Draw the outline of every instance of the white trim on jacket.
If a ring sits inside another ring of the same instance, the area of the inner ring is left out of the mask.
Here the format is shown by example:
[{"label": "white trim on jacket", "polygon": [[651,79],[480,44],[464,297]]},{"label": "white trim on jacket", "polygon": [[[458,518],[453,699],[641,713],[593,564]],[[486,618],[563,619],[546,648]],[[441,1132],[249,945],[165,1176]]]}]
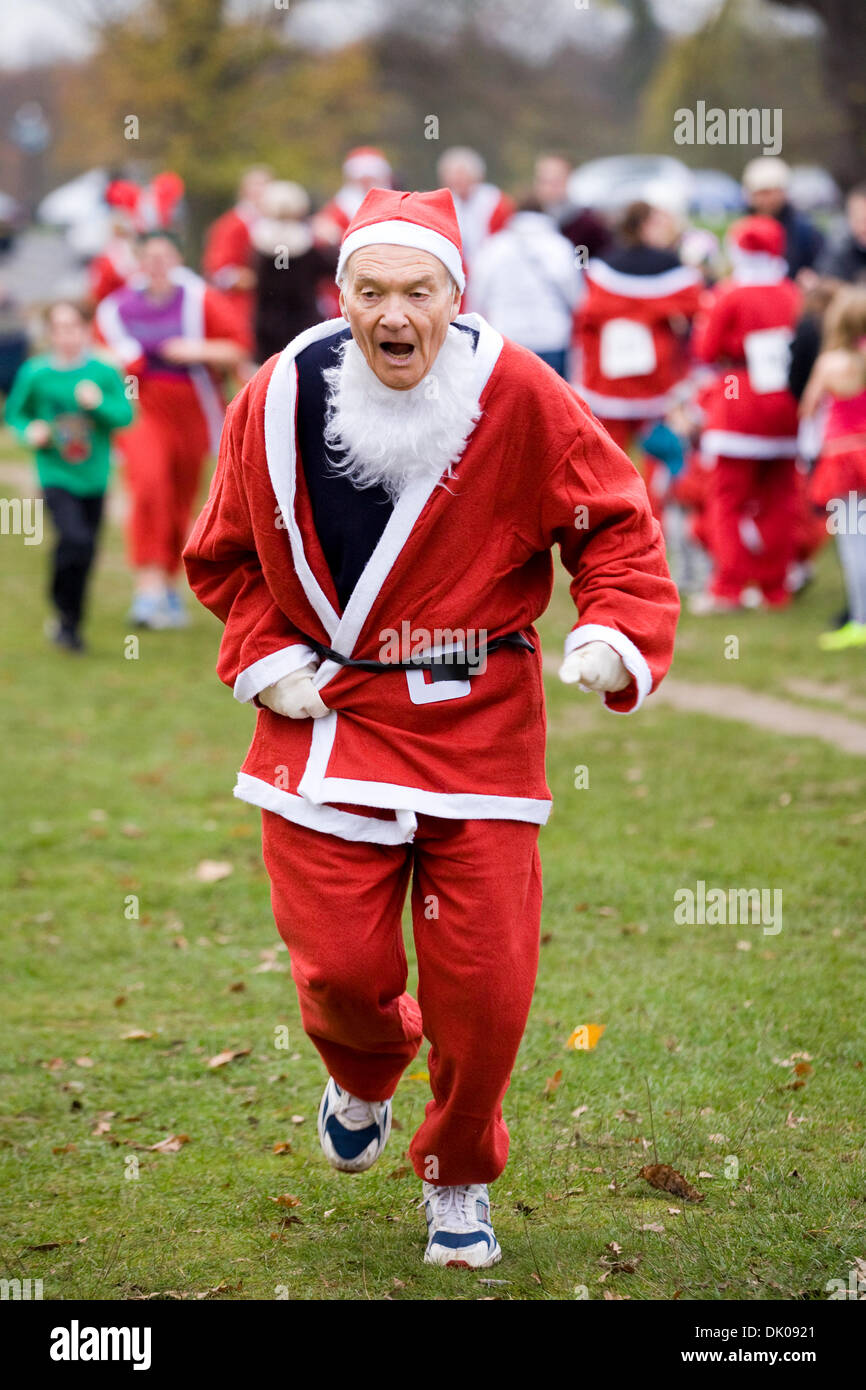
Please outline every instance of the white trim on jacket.
[{"label": "white trim on jacket", "polygon": [[603,419],[647,419],[661,417],[683,400],[687,385],[685,380],[666,393],[655,397],[639,397],[631,398],[606,396],[589,388],[582,384],[578,384],[575,389],[598,418]]},{"label": "white trim on jacket", "polygon": [[[448,818],[518,819],[541,825],[547,821],[552,804],[549,799],[497,796],[484,793],[440,793],[393,783],[327,776],[327,767],[337,733],[339,713],[334,710],[312,722],[310,751],[295,795],[246,774],[239,774],[235,795],[295,822],[348,839],[387,844],[411,842],[417,827],[417,812]],[[334,319],[310,329],[287,345],[273,371],[266,396],[264,427],[269,476],[287,531],[295,569],[308,601],[325,628],[331,647],[350,658],[369,614],[426,505],[440,481],[423,477],[409,484],[399,498],[341,616],[337,614],[311,569],[295,513],[297,460],[295,422],[298,371],[294,360],[305,348],[349,327],[344,319]],[[475,360],[477,394],[480,398],[503,349],[503,338],[478,314],[465,314],[457,320],[478,333]],[[396,811],[397,821],[355,815],[335,808],[332,801]],[[328,683],[340,669],[340,663],[325,659],[314,674],[314,684],[325,696]],[[237,677],[242,689],[254,666]],[[287,657],[294,647],[273,655]]]},{"label": "white trim on jacket", "polygon": [[702,433],[700,440],[700,452],[711,457],[724,457],[766,459],[797,456],[798,448],[797,437],[774,437],[748,434],[730,430],[712,429]]},{"label": "white trim on jacket", "polygon": [[585,273],[587,278],[609,293],[636,299],[645,299],[666,297],[701,283],[702,279],[699,270],[688,266],[678,266],[655,274],[639,275],[616,270],[603,260],[593,258],[587,264]]},{"label": "white trim on jacket", "polygon": [[[625,667],[635,679],[638,694],[635,703],[630,709],[610,712],[624,714],[632,714],[638,710],[652,687],[652,675],[645,659],[637,647],[624,633],[605,625],[588,623],[575,628],[567,635],[564,646],[565,656],[589,642],[600,641],[605,643],[618,653]],[[597,692],[604,700],[605,692]]]}]

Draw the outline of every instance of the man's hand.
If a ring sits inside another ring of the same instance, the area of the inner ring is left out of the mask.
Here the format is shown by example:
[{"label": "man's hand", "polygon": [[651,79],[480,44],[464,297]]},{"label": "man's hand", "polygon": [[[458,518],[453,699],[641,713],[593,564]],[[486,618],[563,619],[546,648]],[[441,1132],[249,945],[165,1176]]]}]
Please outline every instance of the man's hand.
[{"label": "man's hand", "polygon": [[317,665],[309,662],[258,693],[259,702],[279,714],[292,719],[317,718],[330,713],[312,682]]},{"label": "man's hand", "polygon": [[590,641],[568,654],[559,670],[559,677],[566,684],[579,683],[590,690],[600,692],[616,692],[626,688],[633,678],[620,657],[607,643],[600,641]]}]

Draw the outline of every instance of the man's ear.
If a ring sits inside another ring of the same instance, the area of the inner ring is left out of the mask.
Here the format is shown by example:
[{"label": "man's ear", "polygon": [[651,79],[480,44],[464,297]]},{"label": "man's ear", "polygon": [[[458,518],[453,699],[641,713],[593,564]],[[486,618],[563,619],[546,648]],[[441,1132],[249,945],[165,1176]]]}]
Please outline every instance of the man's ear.
[{"label": "man's ear", "polygon": [[339,306],[341,315],[348,323],[348,316],[346,310],[343,286],[345,282],[341,282],[339,289]]},{"label": "man's ear", "polygon": [[452,281],[452,304],[450,316],[450,321],[453,322],[459,314],[463,293],[460,289],[456,281]]}]

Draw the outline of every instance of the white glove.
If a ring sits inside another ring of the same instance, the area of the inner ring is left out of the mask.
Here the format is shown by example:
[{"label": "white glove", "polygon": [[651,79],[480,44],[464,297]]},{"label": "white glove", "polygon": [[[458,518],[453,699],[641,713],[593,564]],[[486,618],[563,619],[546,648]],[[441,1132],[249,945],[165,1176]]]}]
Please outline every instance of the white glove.
[{"label": "white glove", "polygon": [[258,700],[276,713],[292,719],[317,718],[330,713],[312,682],[312,676],[317,668],[317,663],[309,663],[283,677],[258,693]]},{"label": "white glove", "polygon": [[559,670],[559,677],[566,684],[578,683],[590,690],[600,692],[615,692],[626,688],[632,679],[619,654],[604,641],[590,641],[568,653]]}]

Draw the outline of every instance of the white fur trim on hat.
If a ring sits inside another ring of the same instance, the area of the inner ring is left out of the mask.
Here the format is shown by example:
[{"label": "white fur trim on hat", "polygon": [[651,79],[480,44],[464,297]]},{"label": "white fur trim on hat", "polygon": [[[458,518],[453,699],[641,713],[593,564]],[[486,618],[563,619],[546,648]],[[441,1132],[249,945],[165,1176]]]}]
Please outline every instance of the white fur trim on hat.
[{"label": "white fur trim on hat", "polygon": [[427,252],[435,256],[445,265],[461,292],[465,289],[465,279],[460,252],[455,244],[440,233],[416,223],[399,219],[392,219],[362,227],[349,234],[342,243],[336,274],[336,283],[341,284],[347,261],[354,251],[370,245],[382,244],[409,247]]}]

